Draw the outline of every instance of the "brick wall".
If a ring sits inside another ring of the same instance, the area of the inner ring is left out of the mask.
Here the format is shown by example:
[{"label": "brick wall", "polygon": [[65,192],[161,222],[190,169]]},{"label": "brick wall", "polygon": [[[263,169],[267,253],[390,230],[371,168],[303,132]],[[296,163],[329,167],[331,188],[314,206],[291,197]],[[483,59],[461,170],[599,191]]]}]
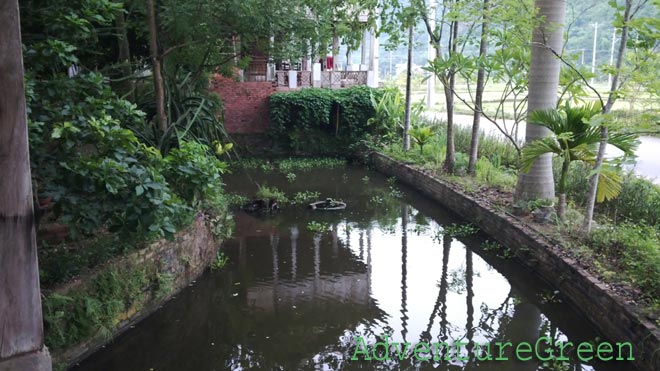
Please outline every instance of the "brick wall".
[{"label": "brick wall", "polygon": [[225,127],[228,133],[233,134],[242,134],[263,133],[268,129],[270,121],[269,119],[268,98],[277,90],[271,82],[237,82],[232,78],[216,75],[211,79],[211,90],[219,94],[224,103],[224,117]]}]

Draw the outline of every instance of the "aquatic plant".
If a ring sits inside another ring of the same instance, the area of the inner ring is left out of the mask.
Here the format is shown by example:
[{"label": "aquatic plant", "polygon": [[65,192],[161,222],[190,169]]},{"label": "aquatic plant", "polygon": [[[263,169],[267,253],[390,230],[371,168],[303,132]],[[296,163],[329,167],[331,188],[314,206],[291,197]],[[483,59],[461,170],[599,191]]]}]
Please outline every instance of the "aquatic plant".
[{"label": "aquatic plant", "polygon": [[316,233],[322,233],[327,232],[331,230],[331,226],[327,223],[323,222],[310,221],[312,222],[308,222],[307,226],[306,226],[309,231]]},{"label": "aquatic plant", "polygon": [[222,251],[218,251],[214,260],[211,264],[211,270],[215,271],[224,268],[229,259],[228,258]]},{"label": "aquatic plant", "polygon": [[264,185],[259,187],[259,189],[256,194],[256,198],[264,200],[274,200],[281,204],[289,203],[289,200],[285,193],[279,189],[275,187],[271,187]]},{"label": "aquatic plant", "polygon": [[294,196],[291,201],[291,203],[297,205],[306,204],[317,200],[321,197],[320,192],[312,191],[300,191],[302,192],[297,192]]}]

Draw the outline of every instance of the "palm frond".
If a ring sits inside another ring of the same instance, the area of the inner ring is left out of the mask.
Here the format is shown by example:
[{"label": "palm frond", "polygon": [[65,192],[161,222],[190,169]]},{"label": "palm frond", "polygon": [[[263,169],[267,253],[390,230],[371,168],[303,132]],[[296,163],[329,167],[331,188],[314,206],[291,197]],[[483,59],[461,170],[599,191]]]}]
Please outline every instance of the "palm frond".
[{"label": "palm frond", "polygon": [[622,189],[623,178],[617,168],[604,165],[601,169],[599,175],[596,196],[596,201],[600,203],[606,200],[611,200],[617,197],[620,193]]},{"label": "palm frond", "polygon": [[536,140],[529,143],[523,148],[520,160],[522,172],[528,172],[531,168],[534,162],[541,156],[548,153],[555,153],[561,156],[562,150],[556,140],[551,137]]},{"label": "palm frond", "polygon": [[634,156],[634,152],[638,147],[640,143],[637,134],[631,133],[612,133],[609,138],[608,143],[614,146],[624,152],[625,156]]}]

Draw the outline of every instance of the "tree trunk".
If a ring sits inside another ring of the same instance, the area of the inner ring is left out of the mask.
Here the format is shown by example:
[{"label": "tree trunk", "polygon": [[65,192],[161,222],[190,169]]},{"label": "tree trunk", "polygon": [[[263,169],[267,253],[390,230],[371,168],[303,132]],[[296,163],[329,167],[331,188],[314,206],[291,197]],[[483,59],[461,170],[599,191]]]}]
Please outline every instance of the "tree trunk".
[{"label": "tree trunk", "polygon": [[123,6],[122,9],[116,12],[115,19],[115,23],[117,30],[118,52],[119,50],[118,57],[121,68],[122,89],[122,93],[125,94],[133,101],[135,100],[134,93],[134,81],[131,79],[132,73],[130,58],[130,50]]},{"label": "tree trunk", "polygon": [[[616,90],[618,90],[618,83],[625,53],[629,29],[628,24],[631,16],[632,0],[626,0],[624,15],[624,21],[621,33],[621,38],[617,56],[616,67],[616,71],[613,77],[607,103],[603,109],[603,113],[609,113],[616,99]],[[594,210],[599,179],[599,172],[594,172],[589,181],[589,192],[587,196],[587,201],[583,226],[583,233],[589,234],[591,230]],[[607,127],[601,125],[600,130],[601,138],[598,152],[594,166],[594,170],[598,169],[603,165],[605,153],[609,135]]]},{"label": "tree trunk", "polygon": [[[482,104],[485,80],[485,70],[482,64],[479,68],[477,76],[477,83],[475,95],[475,110],[473,120],[468,169],[468,174],[474,175],[477,161],[478,161],[478,155],[480,128],[480,121],[482,110]],[[483,61],[486,57],[488,45],[488,23],[487,14],[489,10],[489,0],[483,0],[483,12],[482,27],[480,41],[479,57]]]},{"label": "tree trunk", "polygon": [[562,166],[559,184],[558,189],[558,193],[557,214],[562,222],[565,220],[565,212],[567,208],[566,193],[566,184],[569,171],[570,167],[570,162],[565,157],[562,162]]},{"label": "tree trunk", "polygon": [[[444,170],[451,175],[454,171],[455,161],[455,152],[453,126],[454,100],[455,80],[456,74],[453,65],[448,72],[447,84],[444,87],[447,109],[447,127],[446,150],[446,155],[444,165]],[[451,24],[451,31],[452,35],[449,39],[450,44],[448,49],[450,58],[457,52],[458,46],[458,21],[453,20]]]},{"label": "tree trunk", "polygon": [[0,103],[0,173],[4,175],[0,179],[0,252],[0,370],[51,370],[50,357],[43,343],[43,323],[40,296],[39,276],[28,141],[22,49],[20,29],[19,5],[17,0],[0,1]]},{"label": "tree trunk", "polygon": [[[560,60],[554,56],[550,49],[560,54],[563,42],[563,24],[565,16],[565,2],[554,0],[536,0],[535,5],[539,10],[538,18],[544,20],[534,29],[531,50],[531,62],[529,74],[528,113],[541,109],[556,108],[560,68]],[[520,172],[514,196],[514,204],[521,203],[536,199],[554,199],[554,186],[552,168],[552,154],[546,154],[541,156],[536,160],[528,173]],[[545,128],[534,124],[530,124],[528,119],[525,139],[527,143],[547,136],[549,131]]]},{"label": "tree trunk", "polygon": [[156,119],[159,129],[163,132],[167,130],[168,125],[165,107],[165,97],[164,86],[161,69],[161,62],[158,49],[157,27],[156,16],[154,5],[154,0],[146,0],[148,24],[149,30],[149,40],[152,65],[152,70],[156,104]]},{"label": "tree trunk", "polygon": [[410,25],[409,29],[408,42],[407,67],[406,81],[405,104],[405,108],[403,142],[403,147],[404,151],[408,151],[410,148],[410,135],[409,135],[411,115],[411,87],[412,65],[413,39],[413,34],[414,26]]}]

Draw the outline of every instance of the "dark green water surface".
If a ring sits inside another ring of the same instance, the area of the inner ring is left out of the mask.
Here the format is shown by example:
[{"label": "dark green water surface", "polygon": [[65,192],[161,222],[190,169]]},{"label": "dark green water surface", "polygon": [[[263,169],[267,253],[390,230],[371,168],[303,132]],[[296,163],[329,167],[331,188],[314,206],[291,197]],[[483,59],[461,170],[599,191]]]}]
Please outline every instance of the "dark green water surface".
[{"label": "dark green water surface", "polygon": [[[565,349],[566,361],[477,361],[473,347],[462,347],[461,359],[454,355],[451,360],[420,361],[411,355],[402,360],[392,353],[389,361],[351,361],[359,335],[371,346],[386,333],[392,342],[464,342],[484,344],[490,342],[534,343],[543,335],[556,341],[577,343],[603,341],[585,318],[561,300],[561,295],[507,258],[507,249],[496,251],[483,233],[454,238],[439,233],[449,226],[469,223],[400,184],[391,185],[384,176],[359,166],[348,166],[328,171],[299,171],[293,184],[279,173],[238,172],[225,179],[228,189],[247,195],[255,194],[257,182],[279,187],[290,196],[305,190],[321,192],[321,196],[344,200],[349,204],[344,212],[311,211],[301,206],[288,206],[275,215],[256,216],[237,211],[235,236],[222,246],[230,261],[222,271],[209,271],[165,306],[72,369],[79,371],[134,371],[291,370],[417,369],[522,371],[527,370],[635,370],[630,363],[585,363],[577,359],[575,349]],[[310,221],[330,227],[321,234],[308,231]],[[502,354],[514,360],[516,355],[507,350]],[[493,358],[499,354],[493,346]]]}]

